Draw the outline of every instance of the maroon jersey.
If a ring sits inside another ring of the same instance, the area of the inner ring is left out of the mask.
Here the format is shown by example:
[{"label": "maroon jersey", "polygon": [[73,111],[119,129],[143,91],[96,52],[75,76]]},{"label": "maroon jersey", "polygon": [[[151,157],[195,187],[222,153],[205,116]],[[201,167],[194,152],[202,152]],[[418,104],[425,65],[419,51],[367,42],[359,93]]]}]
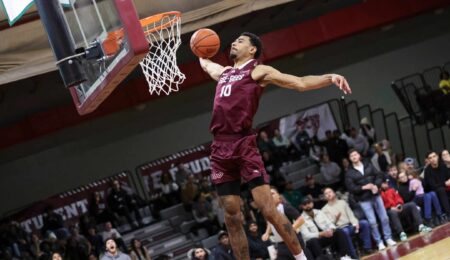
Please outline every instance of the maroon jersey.
[{"label": "maroon jersey", "polygon": [[251,73],[258,64],[257,60],[252,59],[239,68],[231,68],[224,71],[220,77],[216,88],[213,111],[212,120],[210,126],[210,130],[214,135],[229,134],[237,134],[249,132],[252,127],[253,119],[258,107],[260,98],[264,88],[259,85],[256,81],[251,78]]}]

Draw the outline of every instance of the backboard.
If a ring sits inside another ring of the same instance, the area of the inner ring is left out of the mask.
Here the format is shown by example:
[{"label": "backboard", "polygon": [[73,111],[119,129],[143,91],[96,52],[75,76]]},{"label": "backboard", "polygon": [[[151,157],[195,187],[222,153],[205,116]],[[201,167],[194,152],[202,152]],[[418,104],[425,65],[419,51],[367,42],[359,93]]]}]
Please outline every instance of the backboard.
[{"label": "backboard", "polygon": [[132,0],[71,0],[66,4],[62,6],[58,0],[35,0],[42,21],[45,27],[53,50],[57,60],[57,64],[64,82],[69,89],[74,103],[80,115],[92,112],[99,106],[139,63],[147,55],[149,45],[142,28]]}]

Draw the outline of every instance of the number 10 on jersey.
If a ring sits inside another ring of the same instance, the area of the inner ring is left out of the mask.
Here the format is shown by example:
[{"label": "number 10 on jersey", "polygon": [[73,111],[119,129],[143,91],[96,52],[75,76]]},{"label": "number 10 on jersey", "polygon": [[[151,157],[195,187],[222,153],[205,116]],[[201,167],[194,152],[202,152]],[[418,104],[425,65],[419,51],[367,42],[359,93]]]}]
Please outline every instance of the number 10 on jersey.
[{"label": "number 10 on jersey", "polygon": [[220,97],[227,97],[231,95],[231,90],[232,84],[228,84],[224,86],[221,89]]}]

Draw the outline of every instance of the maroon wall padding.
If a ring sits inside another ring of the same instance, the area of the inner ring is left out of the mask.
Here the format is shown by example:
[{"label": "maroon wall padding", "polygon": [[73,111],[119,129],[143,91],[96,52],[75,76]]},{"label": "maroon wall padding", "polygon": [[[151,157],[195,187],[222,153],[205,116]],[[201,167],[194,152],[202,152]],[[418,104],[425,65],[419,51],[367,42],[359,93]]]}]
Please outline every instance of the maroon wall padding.
[{"label": "maroon wall padding", "polygon": [[[368,0],[368,1],[335,11],[326,14],[317,18],[303,22],[293,26],[261,35],[264,47],[261,59],[266,62],[283,57],[354,34],[381,26],[425,12],[450,5],[450,0],[404,0],[400,1],[384,0]],[[70,104],[33,115],[28,118],[13,125],[0,128],[0,149],[50,133],[62,128],[72,126],[91,119],[119,111],[128,107],[159,98],[158,96],[148,94],[148,87],[144,76],[123,83],[97,110],[90,114],[81,117],[77,113],[74,105]],[[209,76],[203,72],[198,61],[180,65],[181,71],[187,75],[187,80],[181,85],[181,91],[209,81]],[[222,52],[212,59],[222,64],[231,64],[228,55],[229,49]]]}]

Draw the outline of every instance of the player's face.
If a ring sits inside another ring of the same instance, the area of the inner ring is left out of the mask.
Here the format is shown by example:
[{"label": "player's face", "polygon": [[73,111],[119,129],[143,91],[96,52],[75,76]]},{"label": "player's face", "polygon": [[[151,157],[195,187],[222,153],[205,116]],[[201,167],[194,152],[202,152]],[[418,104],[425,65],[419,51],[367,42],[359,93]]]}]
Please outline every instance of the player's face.
[{"label": "player's face", "polygon": [[250,39],[248,36],[240,36],[232,43],[230,53],[230,58],[234,60],[239,59],[243,57],[252,56],[255,52],[255,47],[251,44]]}]

